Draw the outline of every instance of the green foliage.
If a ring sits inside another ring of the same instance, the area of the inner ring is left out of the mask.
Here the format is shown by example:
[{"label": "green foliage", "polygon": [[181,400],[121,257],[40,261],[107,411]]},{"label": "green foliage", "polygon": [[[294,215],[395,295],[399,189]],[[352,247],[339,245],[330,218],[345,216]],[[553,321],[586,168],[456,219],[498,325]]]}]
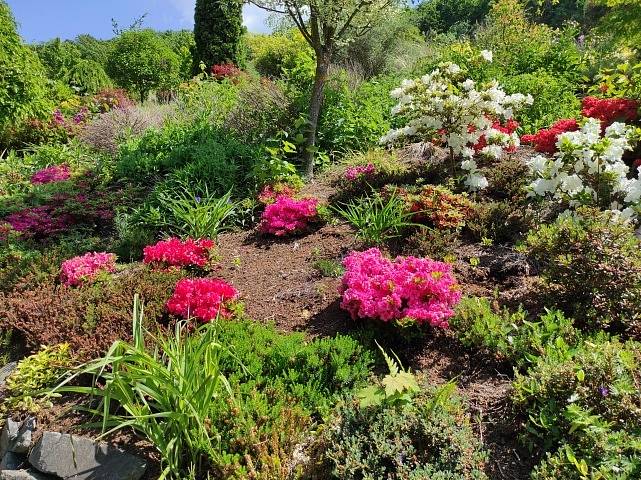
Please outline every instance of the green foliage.
[{"label": "green foliage", "polygon": [[590,89],[590,93],[597,95],[604,95],[622,98],[641,99],[641,62],[636,63],[632,62],[626,62],[617,65],[615,68],[610,68],[602,69],[596,76],[594,80],[594,84]]},{"label": "green foliage", "polygon": [[140,100],[144,102],[151,90],[168,90],[174,88],[178,83],[179,79],[180,59],[153,30],[132,30],[124,31],[114,42],[108,60],[107,71],[119,86],[135,92],[139,95]]},{"label": "green foliage", "polygon": [[194,35],[195,43],[194,60],[196,65],[203,61],[208,68],[214,65],[229,62],[240,66],[244,63],[241,53],[241,39],[243,31],[242,22],[242,3],[228,0],[196,0]]},{"label": "green foliage", "polygon": [[389,373],[381,379],[380,385],[371,385],[362,389],[357,394],[361,408],[384,405],[389,406],[399,406],[411,404],[414,396],[421,391],[415,375],[410,371],[403,368],[399,359],[394,353],[394,358],[390,357],[378,343],[376,343],[383,356],[387,366]]},{"label": "green foliage", "polygon": [[274,78],[282,78],[286,72],[295,68],[301,63],[311,62],[314,58],[314,52],[298,30],[291,30],[283,34],[275,33],[270,35],[262,34],[246,34],[245,41],[250,53],[250,59],[255,69],[263,76]]},{"label": "green foliage", "polygon": [[112,40],[99,40],[88,34],[81,34],[76,37],[73,42],[77,49],[79,50],[81,58],[94,61],[101,64],[105,69],[107,63],[109,52],[111,46]]},{"label": "green foliage", "polygon": [[415,24],[413,11],[406,8],[401,8],[391,12],[386,16],[385,21],[374,25],[368,32],[356,38],[338,53],[338,61],[349,70],[368,79],[384,74],[397,75],[398,71],[412,67],[417,60],[424,54],[425,48],[423,36]]},{"label": "green foliage", "polygon": [[32,117],[42,117],[51,110],[52,106],[47,98],[47,84],[45,71],[37,56],[31,49],[24,45],[16,31],[15,21],[5,0],[0,0],[0,70],[2,74],[0,78],[0,140],[4,130],[21,120]]},{"label": "green foliage", "polygon": [[314,261],[313,268],[319,272],[323,277],[331,277],[336,278],[340,277],[344,273],[344,269],[341,264],[341,263],[335,260],[327,259],[319,259]]},{"label": "green foliage", "polygon": [[111,85],[111,81],[102,66],[97,62],[90,60],[79,60],[74,65],[69,68],[64,77],[65,81],[77,92],[81,94],[94,94]]},{"label": "green foliage", "polygon": [[582,78],[583,70],[581,53],[574,39],[577,33],[572,27],[561,31],[554,30],[546,25],[529,22],[525,14],[524,5],[518,0],[499,0],[492,5],[485,25],[476,32],[475,39],[478,46],[492,51],[494,55],[492,69],[497,77],[509,76],[546,70],[552,74],[566,78],[576,85]]},{"label": "green foliage", "polygon": [[450,326],[460,340],[465,346],[479,348],[508,361],[521,368],[543,356],[560,359],[566,357],[579,342],[580,336],[573,324],[572,319],[565,317],[560,311],[548,310],[535,321],[527,320],[526,313],[522,309],[512,313],[506,308],[496,311],[486,298],[468,297],[463,299],[457,307],[455,316],[450,321]]},{"label": "green foliage", "polygon": [[[133,324],[134,340],[132,344],[117,340],[104,357],[84,365],[70,378],[57,387],[57,391],[78,392],[101,398],[100,406],[89,410],[102,418],[102,428],[105,433],[130,428],[149,440],[160,453],[162,471],[161,478],[187,478],[190,472],[203,472],[211,460],[219,458],[217,438],[210,433],[209,414],[212,402],[224,400],[231,395],[231,389],[219,367],[219,357],[223,346],[217,341],[215,323],[208,323],[191,333],[181,321],[175,326],[173,334],[166,337],[151,337],[155,345],[150,353],[145,347],[145,337],[151,334],[143,329],[143,313],[137,297],[134,301]],[[93,375],[95,380],[104,382],[104,388],[64,386],[72,379],[80,375]],[[117,413],[112,413],[112,406],[120,407]]]},{"label": "green foliage", "polygon": [[381,244],[393,238],[399,237],[403,231],[414,225],[410,220],[414,213],[407,211],[405,201],[395,193],[384,198],[379,194],[347,204],[332,206],[330,209],[342,217],[357,229],[357,236],[366,242],[372,244]]},{"label": "green foliage", "polygon": [[419,29],[425,34],[441,33],[452,32],[459,35],[471,33],[474,29],[486,16],[490,9],[490,2],[487,0],[466,0],[462,1],[442,0],[422,1],[414,13],[414,19],[417,24]]},{"label": "green foliage", "polygon": [[416,480],[421,479],[481,480],[487,478],[482,470],[487,457],[474,434],[460,399],[454,395],[455,384],[447,384],[439,388],[422,388],[412,402],[399,405],[385,403],[364,408],[356,402],[339,403],[323,435],[325,451],[324,458],[330,470],[324,478],[347,480],[370,479]]},{"label": "green foliage", "polygon": [[160,34],[161,37],[178,57],[180,61],[179,75],[181,80],[187,80],[192,77],[193,69],[193,60],[192,53],[195,46],[194,33],[189,30],[182,30],[178,31],[167,31]]},{"label": "green foliage", "polygon": [[45,346],[38,352],[18,362],[17,367],[6,380],[6,391],[0,411],[4,416],[8,413],[13,414],[17,411],[36,413],[51,406],[50,402],[45,397],[44,390],[54,385],[57,380],[71,367],[72,362],[71,351],[68,344],[60,344],[55,346]]},{"label": "green foliage", "polygon": [[145,206],[140,210],[133,213],[139,227],[150,227],[167,235],[173,235],[186,238],[190,237],[194,239],[215,238],[223,231],[229,228],[236,204],[231,201],[231,190],[219,198],[210,193],[206,186],[202,192],[187,184],[178,185],[174,188],[158,191],[154,204]]},{"label": "green foliage", "polygon": [[573,118],[578,117],[581,109],[580,102],[575,93],[577,87],[562,77],[541,70],[533,73],[526,73],[513,76],[508,76],[502,79],[501,83],[509,94],[516,93],[531,94],[534,99],[533,105],[527,105],[516,114],[515,118],[519,123],[524,133],[532,134],[543,128],[547,128],[560,118]]},{"label": "green foliage", "polygon": [[591,208],[578,211],[579,218],[560,218],[554,224],[540,226],[528,235],[527,244],[530,254],[542,265],[541,274],[548,287],[548,292],[557,305],[561,306],[578,321],[587,328],[599,327],[604,328],[625,329],[634,334],[638,334],[640,330],[641,278],[641,252],[639,242],[630,226],[615,219],[608,213],[601,213]]},{"label": "green foliage", "polygon": [[59,37],[52,40],[38,44],[33,47],[46,70],[48,78],[58,80],[63,80],[70,70],[81,58],[81,52],[72,41],[62,41]]},{"label": "green foliage", "polygon": [[[117,161],[117,175],[121,178],[128,178],[137,183],[148,184],[154,181],[158,176],[173,172],[173,177],[182,182],[203,187],[206,185],[211,193],[221,195],[234,186],[242,186],[246,172],[251,171],[255,158],[254,149],[238,141],[204,121],[198,121],[193,123],[170,123],[158,130],[150,129],[140,137],[131,139],[121,146]],[[248,184],[244,188],[252,188]]]},{"label": "green foliage", "polygon": [[573,356],[562,360],[544,356],[523,375],[516,375],[513,400],[517,408],[527,416],[526,430],[528,442],[542,445],[547,449],[557,449],[533,472],[533,478],[539,480],[557,478],[579,479],[590,478],[615,479],[634,479],[639,472],[641,421],[641,395],[639,391],[639,363],[641,359],[641,349],[637,343],[622,343],[615,339],[597,338],[593,340],[586,340]]},{"label": "green foliage", "polygon": [[[202,478],[207,472],[217,477],[246,479],[251,471],[259,478],[281,478],[269,475],[277,470],[275,465],[289,463],[296,442],[300,441],[311,415],[329,411],[338,396],[361,384],[368,374],[371,358],[353,339],[341,336],[306,342],[302,334],[282,335],[273,328],[246,321],[215,321],[189,331],[183,323],[178,324],[173,334],[166,337],[154,336],[142,330],[142,310],[134,304],[134,344],[117,341],[106,356],[81,367],[57,390],[88,393],[103,398],[103,408],[93,409],[102,418],[104,430],[131,427],[149,439],[159,451],[166,478]],[[67,386],[74,377],[86,373],[100,377],[105,386],[102,390],[89,387],[76,388]],[[124,407],[118,411],[109,409],[109,405]],[[143,338],[153,342],[145,348]]]},{"label": "green foliage", "polygon": [[346,71],[340,71],[326,86],[324,100],[324,106],[318,129],[318,145],[320,149],[335,155],[342,155],[350,151],[362,151],[377,145],[382,135],[390,129],[390,111],[394,103],[389,94],[392,87],[391,78],[375,79],[362,83],[355,88],[350,82]]},{"label": "green foliage", "polygon": [[598,30],[613,36],[618,43],[634,48],[638,46],[641,40],[641,0],[596,0],[595,4],[607,7],[607,14],[599,21]]}]

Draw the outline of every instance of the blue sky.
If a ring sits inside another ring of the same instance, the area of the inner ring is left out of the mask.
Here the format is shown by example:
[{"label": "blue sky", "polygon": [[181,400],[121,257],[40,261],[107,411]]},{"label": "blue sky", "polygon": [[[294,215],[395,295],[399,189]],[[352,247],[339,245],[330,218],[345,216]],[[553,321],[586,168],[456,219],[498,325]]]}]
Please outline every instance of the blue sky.
[{"label": "blue sky", "polygon": [[[143,26],[159,30],[193,28],[193,16],[195,0],[7,0],[19,25],[19,31],[26,42],[44,41],[57,37],[71,39],[82,33],[87,33],[99,38],[109,38],[113,36],[111,18],[115,19],[120,26],[126,27],[143,14],[148,13]],[[263,32],[268,30],[265,21],[267,13],[252,5],[244,7],[244,23],[251,32]]]}]

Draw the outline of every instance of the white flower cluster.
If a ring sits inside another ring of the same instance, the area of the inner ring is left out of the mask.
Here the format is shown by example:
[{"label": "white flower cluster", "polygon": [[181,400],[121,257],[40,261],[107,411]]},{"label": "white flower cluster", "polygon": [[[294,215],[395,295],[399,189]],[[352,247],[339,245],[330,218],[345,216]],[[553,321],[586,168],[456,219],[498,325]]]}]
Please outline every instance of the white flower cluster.
[{"label": "white flower cluster", "polygon": [[633,128],[617,122],[606,128],[603,136],[600,120],[589,118],[579,131],[562,133],[557,140],[558,152],[551,158],[541,155],[535,156],[527,161],[530,172],[535,178],[529,186],[529,195],[550,198],[565,203],[572,208],[581,205],[594,205],[609,209],[625,219],[634,218],[641,205],[641,179],[627,179],[629,168],[622,160],[624,152],[633,148]]},{"label": "white flower cluster", "polygon": [[[472,191],[487,187],[488,182],[480,172],[474,159],[475,151],[473,147],[484,137],[486,143],[478,153],[486,157],[495,159],[500,157],[506,148],[516,148],[519,143],[518,135],[505,133],[493,128],[493,120],[510,120],[515,110],[533,102],[532,96],[519,94],[507,95],[495,80],[486,86],[478,86],[473,80],[464,78],[461,68],[454,63],[445,63],[419,79],[403,81],[400,86],[390,93],[397,103],[392,109],[392,114],[403,116],[407,121],[407,125],[398,129],[393,129],[381,138],[381,143],[390,143],[409,137],[428,139],[439,137],[443,145],[450,148],[453,155],[463,158],[462,168],[467,172],[465,182]],[[492,52],[485,51],[480,54],[487,62],[492,60]]]}]

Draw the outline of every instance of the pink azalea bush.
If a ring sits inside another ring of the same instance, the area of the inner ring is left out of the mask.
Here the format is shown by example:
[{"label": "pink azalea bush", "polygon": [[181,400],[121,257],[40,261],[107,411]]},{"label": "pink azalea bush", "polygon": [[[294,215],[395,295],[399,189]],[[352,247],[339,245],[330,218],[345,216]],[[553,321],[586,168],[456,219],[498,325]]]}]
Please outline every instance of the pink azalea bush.
[{"label": "pink azalea bush", "polygon": [[72,258],[63,262],[61,268],[61,274],[60,278],[62,283],[68,286],[79,286],[86,282],[93,280],[99,274],[103,272],[113,273],[116,268],[116,255],[104,252],[91,252],[84,255]]},{"label": "pink azalea bush", "polygon": [[302,231],[312,222],[318,219],[317,199],[305,199],[297,200],[285,196],[281,196],[276,199],[274,203],[267,205],[262,215],[260,227],[261,232],[281,236]]},{"label": "pink azalea bush", "polygon": [[50,205],[42,205],[44,206],[31,207],[15,212],[7,216],[4,221],[9,224],[14,231],[18,232],[27,238],[44,238],[64,232],[72,226],[75,222],[73,216],[66,213],[60,213],[57,207]]},{"label": "pink azalea bush", "polygon": [[34,185],[45,184],[63,181],[70,179],[70,171],[68,165],[55,165],[40,170],[34,173],[31,178],[31,183]]},{"label": "pink azalea bush", "polygon": [[360,165],[347,168],[345,172],[345,176],[346,180],[351,181],[358,180],[365,177],[369,177],[373,176],[376,172],[376,167],[370,163],[366,165]]},{"label": "pink azalea bush", "polygon": [[167,303],[167,308],[170,313],[185,318],[196,318],[204,322],[212,321],[218,317],[229,318],[233,314],[229,308],[231,302],[237,298],[238,293],[235,288],[223,280],[208,278],[180,279],[176,285],[174,293]]},{"label": "pink azalea bush", "polygon": [[398,257],[394,260],[386,259],[376,247],[363,252],[352,252],[343,262],[346,271],[343,277],[340,292],[342,296],[341,308],[349,312],[353,319],[376,319],[386,322],[409,318],[420,324],[429,324],[435,327],[448,328],[448,319],[454,315],[453,307],[460,301],[461,292],[451,270],[451,265],[425,258],[407,257]]},{"label": "pink azalea bush", "polygon": [[206,239],[197,240],[189,239],[182,241],[177,238],[170,238],[144,248],[143,253],[144,257],[143,262],[147,264],[159,264],[168,267],[192,266],[203,267],[208,263],[211,251],[214,247],[214,241]]}]

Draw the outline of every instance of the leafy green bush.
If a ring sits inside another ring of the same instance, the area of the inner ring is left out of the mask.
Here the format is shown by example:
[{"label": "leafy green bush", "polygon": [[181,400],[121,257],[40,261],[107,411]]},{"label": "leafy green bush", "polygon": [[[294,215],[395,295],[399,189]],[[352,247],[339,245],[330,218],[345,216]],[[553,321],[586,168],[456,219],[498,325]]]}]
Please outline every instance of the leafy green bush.
[{"label": "leafy green bush", "polygon": [[347,480],[384,478],[396,480],[441,479],[463,480],[474,479],[486,479],[483,469],[487,457],[474,435],[461,400],[453,394],[453,383],[437,389],[426,387],[409,402],[398,405],[391,402],[362,408],[357,401],[347,401],[338,405],[323,435],[325,449],[324,456],[330,471],[324,478]]},{"label": "leafy green bush", "polygon": [[444,0],[437,0],[435,1],[423,2],[419,5],[414,14],[415,20],[420,30],[425,34],[453,32],[457,34],[470,34],[476,26],[483,21],[490,9],[490,4],[489,0],[466,0],[462,1]]},{"label": "leafy green bush", "polygon": [[273,34],[269,35],[261,34],[246,34],[245,41],[250,52],[250,58],[255,69],[263,76],[274,78],[280,78],[284,75],[286,71],[296,67],[303,57],[313,60],[314,54],[308,44],[298,29],[294,29],[282,34]]},{"label": "leafy green bush", "polygon": [[622,223],[609,214],[590,209],[580,209],[577,217],[560,218],[553,224],[540,226],[528,235],[527,244],[530,253],[541,266],[541,273],[552,299],[586,328],[612,328],[636,334],[640,332],[641,310],[641,255],[640,244],[630,225]]},{"label": "leafy green bush", "polygon": [[244,30],[242,23],[242,4],[231,2],[222,2],[215,0],[197,0],[195,8],[194,40],[195,38],[194,61],[196,68],[201,61],[210,69],[213,65],[229,62],[242,66],[243,62],[241,44],[242,35]]},{"label": "leafy green bush", "polygon": [[565,317],[560,311],[548,310],[538,320],[532,321],[527,320],[526,313],[522,309],[511,313],[506,307],[496,312],[489,300],[484,298],[469,297],[463,299],[457,307],[455,316],[450,322],[450,327],[465,346],[483,349],[520,367],[537,361],[538,357],[545,355],[549,358],[564,358],[579,341],[580,335],[573,326],[572,319]]},{"label": "leafy green bush", "polygon": [[66,344],[59,344],[54,346],[44,346],[36,353],[19,361],[15,369],[6,380],[6,389],[2,404],[0,406],[0,412],[4,419],[7,414],[14,415],[16,411],[32,413],[36,413],[42,410],[51,407],[51,403],[45,398],[44,389],[52,387],[55,383],[72,365],[72,356],[70,346]]},{"label": "leafy green bush", "polygon": [[211,193],[222,195],[232,187],[252,188],[244,182],[246,173],[250,171],[255,160],[255,153],[253,148],[238,141],[205,122],[201,121],[192,124],[170,123],[159,130],[151,129],[140,137],[129,139],[120,149],[117,161],[117,175],[122,178],[132,179],[135,183],[151,184],[158,176],[173,172],[175,180],[192,185],[207,186]]},{"label": "leafy green bush", "polygon": [[102,66],[93,60],[80,60],[71,66],[64,77],[67,83],[77,92],[81,94],[94,94],[111,85],[111,81]]},{"label": "leafy green bush", "polygon": [[585,478],[630,479],[636,478],[640,470],[639,458],[641,447],[638,440],[641,433],[641,401],[639,369],[641,358],[641,348],[637,342],[622,343],[617,340],[600,337],[593,340],[586,340],[572,357],[564,359],[543,356],[523,375],[517,375],[514,384],[513,402],[526,417],[526,439],[533,444],[541,444],[547,449],[557,449],[533,472],[533,478],[539,480],[556,478],[581,479]]},{"label": "leafy green bush", "polygon": [[2,74],[0,78],[0,143],[2,143],[2,135],[6,129],[21,120],[32,117],[41,117],[50,111],[53,107],[48,99],[47,82],[45,71],[38,57],[33,51],[23,44],[16,30],[16,23],[5,0],[0,0],[0,70]]},{"label": "leafy green bush", "polygon": [[320,149],[336,155],[344,154],[352,150],[360,151],[376,146],[381,138],[390,128],[390,111],[394,104],[393,100],[389,95],[389,91],[394,87],[390,78],[375,79],[362,83],[355,88],[348,80],[346,72],[342,71],[333,77],[325,88],[323,112],[319,123],[318,136],[318,145]]},{"label": "leafy green bush", "polygon": [[534,103],[520,110],[515,117],[523,130],[523,133],[532,134],[551,125],[559,119],[578,117],[581,109],[580,102],[575,94],[576,86],[559,76],[542,70],[532,73],[526,73],[502,78],[501,82],[508,94],[518,93],[531,94],[534,99]]},{"label": "leafy green bush", "polygon": [[167,90],[175,87],[179,82],[180,59],[158,35],[154,30],[148,29],[144,30],[131,30],[125,31],[114,41],[107,65],[107,71],[119,86],[137,93],[142,103],[145,101],[150,91],[155,90]]}]

